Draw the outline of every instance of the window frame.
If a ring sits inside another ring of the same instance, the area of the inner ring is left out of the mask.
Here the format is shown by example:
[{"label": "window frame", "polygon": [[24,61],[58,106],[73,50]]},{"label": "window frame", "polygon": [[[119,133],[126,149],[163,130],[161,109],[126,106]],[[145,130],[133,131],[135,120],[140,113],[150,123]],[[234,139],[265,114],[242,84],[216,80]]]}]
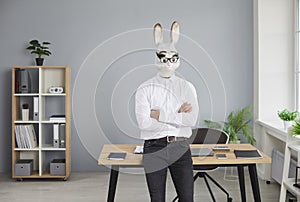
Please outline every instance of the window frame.
[{"label": "window frame", "polygon": [[295,106],[297,111],[300,111],[300,69],[299,65],[300,55],[299,47],[300,47],[299,41],[300,29],[299,31],[300,25],[299,27],[300,17],[300,10],[299,6],[300,6],[299,2],[300,0],[296,0],[294,1],[295,5],[294,10],[295,15],[294,20],[294,34],[295,32],[294,38],[295,42],[294,53],[294,69],[295,75],[294,73],[295,85]]}]

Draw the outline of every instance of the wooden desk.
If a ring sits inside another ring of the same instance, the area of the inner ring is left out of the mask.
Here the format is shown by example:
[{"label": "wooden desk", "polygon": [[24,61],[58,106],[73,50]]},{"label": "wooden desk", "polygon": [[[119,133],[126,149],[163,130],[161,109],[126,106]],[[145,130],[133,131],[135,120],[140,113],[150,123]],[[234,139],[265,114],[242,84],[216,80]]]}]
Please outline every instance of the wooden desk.
[{"label": "wooden desk", "polygon": [[[256,164],[263,163],[271,163],[271,158],[261,152],[264,158],[256,159],[237,159],[233,152],[234,149],[245,150],[252,150],[257,148],[249,144],[226,144],[231,150],[227,152],[222,151],[218,152],[213,152],[216,154],[211,157],[193,157],[193,165],[215,165],[228,167],[229,166],[236,166],[238,170],[239,181],[241,194],[241,201],[246,201],[245,187],[244,176],[244,167],[248,166],[254,199],[256,201],[261,201],[260,194],[258,179],[257,175]],[[119,171],[119,167],[142,167],[142,154],[135,154],[133,153],[137,145],[133,144],[116,144],[114,145],[104,145],[101,153],[98,160],[98,164],[101,165],[111,166],[111,171],[107,202],[108,201],[110,202],[114,201],[115,194],[117,182]],[[126,152],[127,154],[125,160],[108,160],[107,157],[110,152]],[[216,145],[202,144],[192,144],[190,148],[213,147]],[[218,159],[214,156],[218,153],[227,153],[227,159]],[[218,144],[218,146],[222,146],[222,144]]]}]

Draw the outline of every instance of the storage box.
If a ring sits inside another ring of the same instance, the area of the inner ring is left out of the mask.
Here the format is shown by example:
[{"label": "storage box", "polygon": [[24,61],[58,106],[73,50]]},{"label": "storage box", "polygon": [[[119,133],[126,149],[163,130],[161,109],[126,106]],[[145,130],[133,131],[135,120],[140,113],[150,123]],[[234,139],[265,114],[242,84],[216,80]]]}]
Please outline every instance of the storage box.
[{"label": "storage box", "polygon": [[17,161],[14,166],[14,175],[17,176],[28,176],[32,175],[33,167],[33,160],[31,159],[21,159]]},{"label": "storage box", "polygon": [[67,173],[66,172],[65,159],[53,159],[50,164],[50,175],[63,176]]}]

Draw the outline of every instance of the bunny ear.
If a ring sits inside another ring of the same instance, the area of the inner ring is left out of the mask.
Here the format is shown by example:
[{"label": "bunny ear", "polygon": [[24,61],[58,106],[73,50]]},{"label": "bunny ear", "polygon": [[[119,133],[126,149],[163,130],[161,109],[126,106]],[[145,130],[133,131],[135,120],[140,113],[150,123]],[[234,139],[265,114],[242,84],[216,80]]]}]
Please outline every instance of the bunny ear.
[{"label": "bunny ear", "polygon": [[154,29],[153,31],[155,44],[157,45],[163,42],[163,36],[162,27],[158,22],[156,25],[155,23]]},{"label": "bunny ear", "polygon": [[179,28],[179,23],[176,21],[175,21],[172,23],[170,37],[171,35],[171,42],[175,44],[176,43],[178,42],[180,33]]}]

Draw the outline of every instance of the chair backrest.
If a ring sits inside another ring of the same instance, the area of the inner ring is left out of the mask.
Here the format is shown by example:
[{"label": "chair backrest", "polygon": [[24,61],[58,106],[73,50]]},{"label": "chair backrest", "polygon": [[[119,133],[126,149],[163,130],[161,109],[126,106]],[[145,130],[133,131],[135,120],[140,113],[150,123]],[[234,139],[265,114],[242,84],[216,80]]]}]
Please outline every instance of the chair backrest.
[{"label": "chair backrest", "polygon": [[198,128],[192,130],[192,135],[190,138],[190,143],[193,144],[227,144],[229,139],[229,138],[228,134],[223,131],[217,129],[205,128]]},{"label": "chair backrest", "polygon": [[[215,129],[207,128],[198,128],[192,130],[192,135],[189,139],[190,143],[193,144],[227,144],[229,139],[229,138],[228,134],[223,131]],[[219,166],[209,165],[194,165],[193,168],[195,170],[204,171],[213,170],[217,168]]]}]

